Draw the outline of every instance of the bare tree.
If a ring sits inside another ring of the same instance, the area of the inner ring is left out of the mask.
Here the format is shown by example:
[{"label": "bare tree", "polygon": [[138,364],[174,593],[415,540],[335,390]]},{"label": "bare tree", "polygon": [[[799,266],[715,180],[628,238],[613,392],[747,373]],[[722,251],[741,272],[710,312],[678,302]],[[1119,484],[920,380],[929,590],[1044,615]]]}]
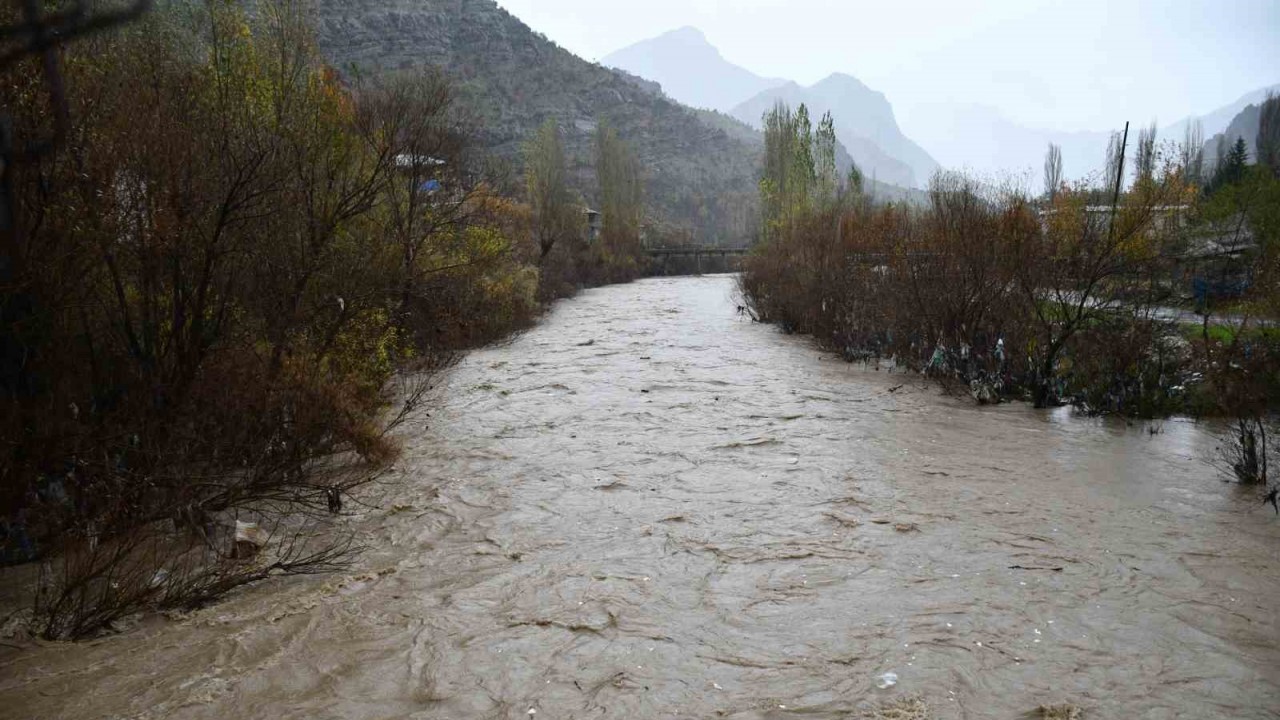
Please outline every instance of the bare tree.
[{"label": "bare tree", "polygon": [[1231,143],[1227,139],[1225,134],[1218,134],[1210,141],[1214,143],[1214,154],[1212,166],[1206,175],[1211,178],[1216,178],[1226,163]]},{"label": "bare tree", "polygon": [[1228,477],[1233,476],[1239,483],[1248,485],[1259,484],[1264,486],[1268,484],[1269,449],[1266,422],[1261,414],[1254,413],[1241,416],[1236,419],[1235,427],[1230,428],[1223,436],[1223,444],[1217,448],[1217,465]]},{"label": "bare tree", "polygon": [[1063,177],[1063,171],[1061,147],[1050,142],[1047,149],[1044,166],[1044,179],[1046,196],[1051,202],[1056,195],[1062,183]]},{"label": "bare tree", "polygon": [[1101,184],[1105,189],[1117,184],[1122,170],[1124,147],[1125,142],[1121,133],[1117,131],[1113,131],[1109,139],[1106,153],[1105,174]]},{"label": "bare tree", "polygon": [[389,240],[394,243],[399,260],[399,296],[396,320],[403,330],[413,304],[432,275],[477,262],[476,257],[459,258],[457,253],[448,253],[445,259],[433,256],[432,248],[445,243],[444,238],[453,237],[484,209],[486,192],[472,140],[472,122],[458,109],[452,84],[439,71],[384,77],[360,94],[360,131],[370,149],[386,143],[393,165],[384,173],[381,199]]},{"label": "bare tree", "polygon": [[1156,151],[1155,146],[1157,131],[1156,124],[1153,120],[1148,127],[1140,129],[1135,151],[1134,166],[1134,176],[1135,182],[1151,181],[1154,172],[1156,163]]},{"label": "bare tree", "polygon": [[[1161,209],[1177,196],[1176,173],[1162,173],[1157,181],[1140,184],[1109,212],[1097,212],[1089,203],[1091,191],[1083,187],[1060,195],[1053,209],[1045,216],[1043,232],[1021,235],[1017,279],[1031,312],[1036,340],[1032,358],[1036,364],[1036,404],[1042,406],[1051,400],[1051,383],[1056,377],[1057,359],[1074,336],[1105,318],[1121,312],[1137,320],[1144,316],[1146,306],[1159,302],[1165,291],[1155,280],[1166,226],[1157,220]],[[1118,154],[1115,165],[1118,176],[1123,160]],[[1123,140],[1117,146],[1122,154]]]},{"label": "bare tree", "polygon": [[1180,164],[1188,181],[1196,185],[1202,184],[1204,172],[1204,150],[1203,125],[1198,119],[1188,123],[1184,133],[1184,137],[1180,150]]}]

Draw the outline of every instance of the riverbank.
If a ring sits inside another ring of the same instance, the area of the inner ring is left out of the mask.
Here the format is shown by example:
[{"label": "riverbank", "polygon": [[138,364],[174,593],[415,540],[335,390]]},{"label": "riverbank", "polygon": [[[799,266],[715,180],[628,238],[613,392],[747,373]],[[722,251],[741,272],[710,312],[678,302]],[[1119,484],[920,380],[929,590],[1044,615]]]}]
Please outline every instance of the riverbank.
[{"label": "riverbank", "polygon": [[[148,619],[129,632],[82,644],[0,650],[0,714],[13,717],[346,718],[569,717],[847,717],[895,698],[921,694],[936,718],[1008,718],[1050,703],[1073,702],[1093,717],[1271,717],[1271,699],[1280,693],[1276,558],[1280,527],[1254,497],[1235,494],[1201,461],[1215,446],[1210,427],[1171,420],[1155,435],[1142,426],[1013,404],[982,408],[940,395],[935,387],[859,367],[737,314],[731,276],[650,280],[590,290],[556,305],[542,323],[508,345],[472,352],[443,378],[438,405],[403,425],[404,452],[395,469],[348,521],[366,551],[351,572],[332,577],[270,580],[195,613]],[[898,685],[880,691],[875,678],[892,670]]]}]

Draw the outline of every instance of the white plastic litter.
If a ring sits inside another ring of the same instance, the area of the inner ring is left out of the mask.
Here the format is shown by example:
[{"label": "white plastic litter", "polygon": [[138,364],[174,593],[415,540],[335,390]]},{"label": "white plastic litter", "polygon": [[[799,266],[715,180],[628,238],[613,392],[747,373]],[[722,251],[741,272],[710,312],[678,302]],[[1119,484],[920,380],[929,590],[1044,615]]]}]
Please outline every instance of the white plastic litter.
[{"label": "white plastic litter", "polygon": [[876,686],[880,689],[886,689],[895,686],[898,681],[898,675],[894,672],[890,671],[881,675],[876,678]]},{"label": "white plastic litter", "polygon": [[235,540],[234,544],[236,557],[244,558],[253,557],[263,547],[267,544],[270,535],[255,523],[244,522],[237,520],[235,524]]},{"label": "white plastic litter", "polygon": [[238,542],[249,542],[259,547],[264,546],[267,541],[267,533],[256,524],[236,520],[235,539]]}]

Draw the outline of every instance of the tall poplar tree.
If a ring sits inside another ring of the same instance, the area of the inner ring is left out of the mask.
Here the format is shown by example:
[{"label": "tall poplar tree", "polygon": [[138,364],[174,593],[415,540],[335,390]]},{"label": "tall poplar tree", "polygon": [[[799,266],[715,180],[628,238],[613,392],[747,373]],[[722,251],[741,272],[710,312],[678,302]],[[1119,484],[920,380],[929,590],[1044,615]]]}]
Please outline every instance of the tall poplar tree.
[{"label": "tall poplar tree", "polygon": [[580,222],[580,210],[573,201],[567,186],[567,171],[564,151],[558,127],[554,119],[548,119],[524,147],[526,190],[534,216],[534,230],[539,246],[540,258],[545,259],[557,243],[566,240],[579,230]]},{"label": "tall poplar tree", "polygon": [[834,121],[830,112],[826,112],[821,120],[814,138],[813,154],[815,163],[816,188],[816,200],[822,205],[828,204],[835,198],[838,182],[835,154],[836,150],[836,140],[834,128]]},{"label": "tall poplar tree", "polygon": [[620,261],[639,254],[639,236],[642,213],[642,183],[639,163],[629,147],[606,121],[600,120],[596,132],[596,167],[600,190],[602,220],[602,240],[614,259]]}]

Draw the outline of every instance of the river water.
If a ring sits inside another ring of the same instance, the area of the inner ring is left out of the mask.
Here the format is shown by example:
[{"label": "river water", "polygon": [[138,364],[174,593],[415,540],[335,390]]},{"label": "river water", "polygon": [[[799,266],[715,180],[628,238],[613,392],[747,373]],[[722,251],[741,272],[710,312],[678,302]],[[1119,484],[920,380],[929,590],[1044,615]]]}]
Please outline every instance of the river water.
[{"label": "river water", "polygon": [[[1280,710],[1280,520],[1205,465],[1215,440],[1201,425],[1166,421],[1162,431],[1014,405],[979,408],[908,376],[850,365],[736,313],[733,277],[654,279],[594,290],[559,304],[541,326],[507,345],[473,353],[446,378],[440,404],[410,422],[393,484],[374,490],[348,523],[368,549],[349,573],[324,578],[272,580],[182,618],[150,618],[126,633],[76,645],[52,645],[0,654],[0,716],[15,718],[716,718],[855,718],[887,701],[921,695],[937,718],[1014,718],[1047,703],[1071,702],[1095,718],[1275,718]],[[897,673],[895,687],[876,687],[885,672]]]}]

